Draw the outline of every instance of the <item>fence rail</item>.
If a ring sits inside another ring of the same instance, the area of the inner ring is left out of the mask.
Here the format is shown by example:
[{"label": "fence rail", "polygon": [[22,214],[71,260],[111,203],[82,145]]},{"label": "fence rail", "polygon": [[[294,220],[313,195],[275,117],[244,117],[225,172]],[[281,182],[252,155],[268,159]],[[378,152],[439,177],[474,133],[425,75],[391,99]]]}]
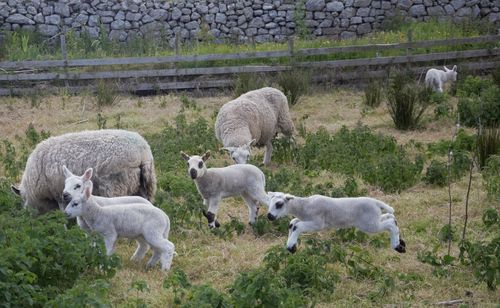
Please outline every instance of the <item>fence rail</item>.
[{"label": "fence rail", "polygon": [[[469,66],[473,69],[490,69],[499,62],[500,49],[496,43],[495,48],[458,51],[412,54],[417,48],[500,42],[500,35],[485,36],[455,39],[424,41],[390,44],[378,44],[293,50],[293,41],[289,43],[289,50],[239,53],[157,57],[94,59],[0,62],[0,95],[20,94],[31,91],[41,84],[44,89],[51,88],[47,83],[59,84],[62,80],[69,91],[76,92],[89,88],[89,82],[95,80],[117,79],[128,84],[121,89],[131,91],[187,89],[218,87],[226,87],[232,85],[232,75],[244,73],[276,73],[292,69],[292,65],[244,65],[182,68],[175,68],[176,63],[201,65],[196,62],[213,61],[269,59],[289,58],[295,67],[335,70],[335,75],[330,74],[330,79],[341,80],[382,77],[389,67],[397,65],[412,65],[413,69],[421,70],[438,61],[461,60],[461,65]],[[307,61],[308,56],[328,55],[341,53],[389,50],[400,50],[407,49],[409,53],[405,56],[379,57],[341,60]],[[153,68],[141,69],[126,68],[127,66],[140,64],[145,66],[166,64],[173,68],[157,69]],[[101,71],[91,71],[96,69],[105,69]],[[29,74],[22,70],[31,70]]]}]

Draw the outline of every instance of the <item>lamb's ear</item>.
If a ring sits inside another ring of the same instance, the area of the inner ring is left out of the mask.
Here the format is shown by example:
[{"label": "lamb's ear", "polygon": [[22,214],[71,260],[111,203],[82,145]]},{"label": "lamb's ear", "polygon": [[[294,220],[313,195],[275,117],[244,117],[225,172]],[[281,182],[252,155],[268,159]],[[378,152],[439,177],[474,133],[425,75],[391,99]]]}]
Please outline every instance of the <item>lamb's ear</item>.
[{"label": "lamb's ear", "polygon": [[75,175],[65,166],[67,165],[63,165],[62,167],[63,169],[63,173],[65,177],[66,178],[68,178]]},{"label": "lamb's ear", "polygon": [[211,154],[209,150],[208,151],[207,150],[203,156],[202,155],[202,160],[205,161],[209,159],[207,158],[209,158]]},{"label": "lamb's ear", "polygon": [[456,72],[457,71],[457,67],[455,64],[452,69],[452,70]]},{"label": "lamb's ear", "polygon": [[250,147],[250,146],[254,145],[254,144],[256,141],[256,139],[253,139],[246,144],[246,145]]},{"label": "lamb's ear", "polygon": [[83,176],[82,177],[84,181],[89,181],[91,178],[93,174],[93,170],[92,168],[88,168],[85,172]]},{"label": "lamb's ear", "polygon": [[285,200],[287,201],[291,200],[295,198],[296,197],[290,194],[285,194]]},{"label": "lamb's ear", "polygon": [[185,160],[186,161],[188,161],[190,159],[189,155],[188,155],[185,153],[181,151],[181,158]]},{"label": "lamb's ear", "polygon": [[233,147],[223,147],[222,149],[231,153],[235,151],[235,148]]},{"label": "lamb's ear", "polygon": [[13,185],[11,185],[11,191],[15,194],[19,196],[21,196],[21,192],[20,189]]},{"label": "lamb's ear", "polygon": [[451,71],[445,66],[443,66],[443,67],[446,72]]},{"label": "lamb's ear", "polygon": [[87,201],[90,197],[92,192],[92,186],[90,185],[86,185],[84,189],[84,196]]},{"label": "lamb's ear", "polygon": [[269,198],[270,198],[274,197],[275,193],[276,192],[268,192],[267,194]]}]

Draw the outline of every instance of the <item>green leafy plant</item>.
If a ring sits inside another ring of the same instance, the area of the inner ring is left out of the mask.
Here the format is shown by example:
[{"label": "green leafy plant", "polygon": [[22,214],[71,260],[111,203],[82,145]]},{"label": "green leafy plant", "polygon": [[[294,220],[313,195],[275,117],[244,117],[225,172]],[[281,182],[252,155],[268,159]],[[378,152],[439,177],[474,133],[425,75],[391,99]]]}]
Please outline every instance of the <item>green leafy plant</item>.
[{"label": "green leafy plant", "polygon": [[471,127],[493,127],[497,127],[500,123],[500,87],[493,85],[481,90],[480,95],[475,95],[468,97],[461,97],[459,101],[457,110],[460,116],[461,123],[466,126]]},{"label": "green leafy plant", "polygon": [[435,160],[432,160],[429,166],[427,167],[426,174],[423,179],[425,183],[439,186],[443,186],[447,184],[448,171],[446,163]]},{"label": "green leafy plant", "polygon": [[483,179],[483,184],[487,192],[489,198],[495,200],[500,200],[500,155],[491,155],[487,160],[485,166],[482,171]]}]

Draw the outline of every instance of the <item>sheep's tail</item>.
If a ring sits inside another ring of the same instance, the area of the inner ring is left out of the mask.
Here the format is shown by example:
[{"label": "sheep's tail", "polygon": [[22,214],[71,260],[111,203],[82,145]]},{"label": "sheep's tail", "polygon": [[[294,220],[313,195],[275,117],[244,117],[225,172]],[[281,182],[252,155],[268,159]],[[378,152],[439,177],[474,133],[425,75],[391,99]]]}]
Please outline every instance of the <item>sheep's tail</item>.
[{"label": "sheep's tail", "polygon": [[392,214],[394,213],[394,209],[390,206],[379,200],[377,200],[377,204],[380,208],[381,209],[388,213]]},{"label": "sheep's tail", "polygon": [[141,189],[141,194],[147,199],[152,202],[153,202],[156,191],[156,177],[154,165],[154,160],[144,162],[140,167],[141,171],[140,177]]}]

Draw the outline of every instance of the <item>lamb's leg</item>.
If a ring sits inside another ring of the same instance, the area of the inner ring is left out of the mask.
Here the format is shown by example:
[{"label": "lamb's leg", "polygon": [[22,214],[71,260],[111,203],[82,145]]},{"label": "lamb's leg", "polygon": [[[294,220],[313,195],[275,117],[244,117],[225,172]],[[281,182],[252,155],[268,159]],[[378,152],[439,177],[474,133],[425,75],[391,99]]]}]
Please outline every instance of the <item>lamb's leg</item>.
[{"label": "lamb's leg", "polygon": [[270,140],[266,145],[265,153],[264,158],[263,164],[266,166],[270,163],[272,151],[273,150],[272,143]]},{"label": "lamb's leg", "polygon": [[257,202],[250,196],[246,194],[242,195],[242,196],[244,200],[247,205],[249,212],[249,224],[253,224],[255,223],[258,211],[258,209]]},{"label": "lamb's leg", "polygon": [[207,218],[208,224],[210,228],[219,227],[220,225],[216,219],[217,209],[218,209],[218,205],[221,199],[220,197],[213,197],[208,200],[208,211],[203,215]]},{"label": "lamb's leg", "polygon": [[399,229],[394,218],[388,218],[382,221],[377,224],[367,224],[359,225],[358,228],[362,231],[368,233],[378,233],[384,231],[389,231],[391,238],[391,247],[397,251],[397,252],[402,253],[406,252],[405,248],[406,246],[404,241],[399,238]]},{"label": "lamb's leg", "polygon": [[149,261],[148,262],[146,266],[148,268],[150,268],[156,265],[159,260],[161,256],[161,252],[155,247],[153,247],[153,254]]},{"label": "lamb's leg", "polygon": [[162,270],[169,270],[171,267],[172,262],[174,254],[175,254],[175,245],[171,242],[167,240],[165,240],[166,242],[166,246],[165,244],[166,251],[161,255],[160,260]]},{"label": "lamb's leg", "polygon": [[318,231],[323,228],[317,222],[313,221],[301,221],[297,218],[293,218],[289,225],[289,236],[287,242],[287,249],[293,254],[296,250],[297,241],[300,234],[304,232],[314,231]]},{"label": "lamb's leg", "polygon": [[153,256],[148,264],[148,267],[154,266],[160,259],[162,270],[166,270],[170,269],[171,264],[173,257],[175,247],[173,243],[164,238],[162,238],[160,234],[154,234],[145,238],[149,244],[153,247],[154,252]]},{"label": "lamb's leg", "polygon": [[110,256],[114,253],[114,246],[117,238],[117,234],[115,232],[111,232],[107,234],[104,234],[104,239],[106,250],[107,255]]},{"label": "lamb's leg", "polygon": [[143,259],[149,249],[149,245],[142,236],[136,239],[138,246],[135,252],[131,258],[132,261],[139,261]]},{"label": "lamb's leg", "polygon": [[84,218],[79,216],[76,218],[78,226],[87,233],[91,233],[92,230],[91,229],[84,219]]}]

